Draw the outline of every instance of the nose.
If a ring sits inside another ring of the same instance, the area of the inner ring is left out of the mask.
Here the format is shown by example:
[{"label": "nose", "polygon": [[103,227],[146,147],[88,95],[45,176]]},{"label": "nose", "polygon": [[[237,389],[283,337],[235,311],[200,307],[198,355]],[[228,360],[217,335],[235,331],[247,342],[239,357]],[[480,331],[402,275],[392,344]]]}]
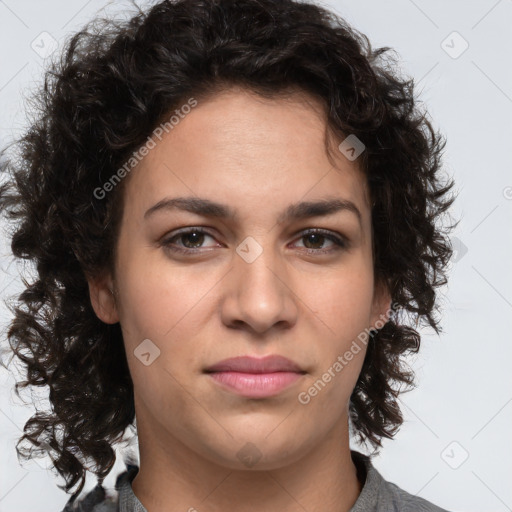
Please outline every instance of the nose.
[{"label": "nose", "polygon": [[254,259],[244,256],[255,250],[255,241],[248,252],[238,251],[234,256],[232,269],[226,277],[225,286],[225,294],[222,306],[222,319],[224,324],[232,328],[249,328],[257,334],[262,334],[273,328],[280,329],[289,328],[296,323],[298,311],[297,300],[286,264],[269,248],[264,249],[258,244],[260,254]]}]

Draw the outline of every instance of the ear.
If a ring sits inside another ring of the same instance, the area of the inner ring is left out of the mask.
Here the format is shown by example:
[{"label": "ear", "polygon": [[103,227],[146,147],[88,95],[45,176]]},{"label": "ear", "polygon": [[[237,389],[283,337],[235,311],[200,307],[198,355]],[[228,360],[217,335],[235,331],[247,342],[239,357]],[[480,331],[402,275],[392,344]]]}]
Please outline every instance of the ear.
[{"label": "ear", "polygon": [[375,284],[372,306],[371,321],[370,328],[379,330],[388,322],[391,309],[391,295],[387,283],[380,281]]},{"label": "ear", "polygon": [[91,278],[87,278],[91,303],[97,317],[104,322],[108,324],[113,324],[119,321],[118,312],[114,294],[114,288],[113,281],[109,273],[104,275]]}]

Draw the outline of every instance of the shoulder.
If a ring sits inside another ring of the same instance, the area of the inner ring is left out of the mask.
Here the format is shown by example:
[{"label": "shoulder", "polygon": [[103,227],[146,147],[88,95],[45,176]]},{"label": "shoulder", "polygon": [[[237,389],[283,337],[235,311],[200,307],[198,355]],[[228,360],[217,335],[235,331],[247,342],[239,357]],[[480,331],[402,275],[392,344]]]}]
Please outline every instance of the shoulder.
[{"label": "shoulder", "polygon": [[[382,501],[382,510],[394,510],[402,512],[449,512],[420,497],[411,494],[403,490],[393,483],[383,480],[382,490],[379,505]],[[386,508],[390,506],[395,508]]]},{"label": "shoulder", "polygon": [[107,493],[104,488],[98,485],[84,496],[73,501],[69,500],[62,512],[118,512],[118,493]]},{"label": "shoulder", "polygon": [[415,495],[410,494],[393,483],[385,480],[372,464],[369,457],[358,452],[352,451],[352,457],[356,465],[363,467],[366,473],[366,480],[360,495],[350,512],[449,512],[428,501]]},{"label": "shoulder", "polygon": [[65,507],[61,512],[119,512],[119,490],[124,483],[131,480],[138,470],[138,466],[127,465],[127,470],[121,473],[117,476],[114,490],[107,490],[102,486],[98,484],[90,491],[82,497],[72,501],[70,498]]}]

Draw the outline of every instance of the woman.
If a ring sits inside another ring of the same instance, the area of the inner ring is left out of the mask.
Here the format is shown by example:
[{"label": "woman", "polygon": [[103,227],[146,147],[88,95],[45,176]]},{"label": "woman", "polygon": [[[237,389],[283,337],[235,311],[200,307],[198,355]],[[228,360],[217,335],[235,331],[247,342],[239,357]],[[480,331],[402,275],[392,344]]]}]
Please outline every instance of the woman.
[{"label": "woman", "polygon": [[[367,39],[322,7],[290,0],[163,1],[125,23],[95,22],[69,40],[61,62],[48,71],[40,96],[41,115],[20,142],[23,157],[4,166],[12,179],[1,188],[2,211],[18,224],[12,239],[13,254],[36,263],[37,278],[21,295],[8,334],[13,351],[26,366],[26,385],[49,386],[52,411],[29,419],[22,438],[51,456],[56,470],[66,479],[66,493],[78,484],[65,510],[174,511],[182,510],[311,511],[444,510],[387,482],[364,454],[349,448],[350,436],[378,450],[383,438],[393,438],[403,420],[396,398],[403,387],[413,384],[413,375],[403,366],[402,357],[419,349],[420,336],[410,323],[424,321],[439,333],[435,312],[437,287],[446,282],[444,271],[452,252],[447,235],[437,222],[454,200],[440,175],[442,140],[416,105],[412,83],[394,73],[385,49],[372,49]],[[118,477],[116,494],[108,497],[101,484],[115,462],[114,446],[136,424],[141,464],[127,459],[127,471]],[[99,486],[78,501],[88,469],[97,475]]]}]

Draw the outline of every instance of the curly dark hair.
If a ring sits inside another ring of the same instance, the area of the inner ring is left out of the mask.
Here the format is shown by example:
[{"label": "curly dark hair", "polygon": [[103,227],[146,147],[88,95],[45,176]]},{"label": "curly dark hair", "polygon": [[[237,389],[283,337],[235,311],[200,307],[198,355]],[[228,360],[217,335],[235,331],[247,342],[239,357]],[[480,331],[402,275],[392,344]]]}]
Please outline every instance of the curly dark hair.
[{"label": "curly dark hair", "polygon": [[113,444],[119,442],[135,419],[133,388],[119,323],[106,325],[96,316],[90,301],[87,277],[114,270],[116,244],[123,208],[123,193],[127,177],[102,199],[94,193],[146,140],[158,124],[189,97],[206,98],[232,85],[242,86],[270,99],[291,90],[303,90],[321,101],[327,115],[329,129],[342,138],[354,134],[367,148],[357,161],[367,179],[371,193],[374,266],[375,278],[389,289],[395,313],[382,328],[371,332],[363,367],[350,400],[351,427],[361,441],[379,449],[382,437],[393,438],[403,420],[397,398],[404,388],[414,388],[414,375],[402,357],[420,348],[419,322],[439,332],[437,287],[445,284],[452,248],[447,229],[438,222],[454,200],[452,180],[441,177],[441,157],[446,142],[415,97],[413,79],[403,78],[391,48],[373,49],[366,37],[349,26],[343,19],[320,6],[292,0],[165,0],[122,21],[97,17],[67,39],[60,57],[48,65],[43,84],[33,96],[36,111],[25,134],[14,142],[19,151],[4,162],[2,171],[9,177],[0,189],[0,212],[15,225],[10,235],[13,256],[33,262],[37,277],[20,293],[7,334],[11,351],[22,362],[26,378],[14,387],[48,386],[52,411],[36,414],[27,421],[16,447],[18,454],[30,459],[22,440],[51,457],[54,467],[66,482],[66,493],[78,483],[75,498],[83,488],[87,470],[95,474],[100,484],[116,462]]}]

